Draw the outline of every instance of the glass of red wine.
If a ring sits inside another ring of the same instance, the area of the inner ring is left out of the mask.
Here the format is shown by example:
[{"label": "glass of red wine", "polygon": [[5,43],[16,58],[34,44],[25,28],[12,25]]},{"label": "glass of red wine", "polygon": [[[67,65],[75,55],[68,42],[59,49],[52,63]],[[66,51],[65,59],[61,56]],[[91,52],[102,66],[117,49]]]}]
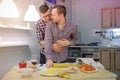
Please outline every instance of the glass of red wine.
[{"label": "glass of red wine", "polygon": [[97,57],[93,57],[93,58],[96,63],[96,68],[98,68],[97,63],[99,62],[99,58]]},{"label": "glass of red wine", "polygon": [[35,67],[37,64],[37,55],[31,55],[31,62]]},{"label": "glass of red wine", "polygon": [[37,60],[35,59],[31,59],[31,63],[34,65],[38,64],[37,63]]},{"label": "glass of red wine", "polygon": [[94,61],[98,62],[99,60],[99,58],[94,58]]}]

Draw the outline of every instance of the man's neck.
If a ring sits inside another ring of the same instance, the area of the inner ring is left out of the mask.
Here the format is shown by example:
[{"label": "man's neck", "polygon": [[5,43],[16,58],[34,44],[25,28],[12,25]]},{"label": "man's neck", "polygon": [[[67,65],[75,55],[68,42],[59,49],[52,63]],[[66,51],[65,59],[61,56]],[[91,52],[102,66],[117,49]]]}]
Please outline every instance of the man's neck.
[{"label": "man's neck", "polygon": [[64,18],[59,22],[58,26],[60,29],[61,30],[62,30],[66,22],[65,18]]}]

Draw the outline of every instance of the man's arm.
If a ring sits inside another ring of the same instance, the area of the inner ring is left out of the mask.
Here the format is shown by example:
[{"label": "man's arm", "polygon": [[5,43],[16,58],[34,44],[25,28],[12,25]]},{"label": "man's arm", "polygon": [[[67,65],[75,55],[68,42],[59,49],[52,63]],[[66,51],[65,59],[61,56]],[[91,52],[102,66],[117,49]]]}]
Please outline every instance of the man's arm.
[{"label": "man's arm", "polygon": [[38,22],[37,21],[35,28],[36,36],[40,45],[43,46],[44,44],[43,36],[42,31],[42,25]]},{"label": "man's arm", "polygon": [[78,39],[78,35],[77,26],[73,25],[70,26],[73,26],[71,30],[73,30],[71,36],[71,40],[68,41],[70,41],[70,45],[75,45]]},{"label": "man's arm", "polygon": [[45,55],[47,60],[46,65],[48,67],[52,67],[53,63],[52,56],[52,39],[53,41],[52,36],[52,25],[50,23],[46,25],[45,36]]},{"label": "man's arm", "polygon": [[56,44],[62,47],[62,48],[66,46],[69,46],[70,45],[70,41],[64,38],[63,39],[56,41]]},{"label": "man's arm", "polygon": [[[56,43],[55,43],[53,44],[52,45],[52,50],[58,53],[60,53],[63,49],[64,48]],[[41,40],[43,41],[40,41],[40,45],[43,46],[45,45],[45,41]]]}]

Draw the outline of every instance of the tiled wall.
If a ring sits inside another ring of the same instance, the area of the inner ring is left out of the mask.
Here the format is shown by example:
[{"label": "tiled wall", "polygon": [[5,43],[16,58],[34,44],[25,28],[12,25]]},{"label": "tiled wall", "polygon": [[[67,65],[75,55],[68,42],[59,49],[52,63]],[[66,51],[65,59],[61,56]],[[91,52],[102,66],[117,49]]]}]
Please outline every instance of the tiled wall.
[{"label": "tiled wall", "polygon": [[103,45],[120,45],[120,28],[117,28],[113,29],[109,29],[101,30],[104,32],[99,36],[101,37],[101,41]]}]

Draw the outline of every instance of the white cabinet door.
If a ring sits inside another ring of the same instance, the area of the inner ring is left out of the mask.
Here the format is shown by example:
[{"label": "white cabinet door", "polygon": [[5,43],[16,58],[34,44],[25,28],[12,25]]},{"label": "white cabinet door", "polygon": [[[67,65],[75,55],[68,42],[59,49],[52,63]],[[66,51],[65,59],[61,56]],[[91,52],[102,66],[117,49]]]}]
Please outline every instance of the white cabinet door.
[{"label": "white cabinet door", "polygon": [[114,8],[110,7],[112,8],[105,8],[101,9],[101,22],[102,26],[101,24],[102,28],[111,28],[120,27],[120,7],[112,7]]},{"label": "white cabinet door", "polygon": [[115,8],[115,25],[116,27],[120,27],[120,6],[119,8]]},{"label": "white cabinet door", "polygon": [[100,60],[103,65],[105,68],[110,70],[111,68],[111,51],[109,50],[100,50]]},{"label": "white cabinet door", "polygon": [[114,63],[115,67],[114,67],[116,71],[120,71],[120,48],[119,50],[115,50],[115,62]]},{"label": "white cabinet door", "polygon": [[111,18],[112,13],[110,8],[104,8],[106,9],[102,9],[101,13],[102,17],[101,24],[102,22],[102,28],[110,28],[112,25],[111,21],[112,23],[112,16]]}]

